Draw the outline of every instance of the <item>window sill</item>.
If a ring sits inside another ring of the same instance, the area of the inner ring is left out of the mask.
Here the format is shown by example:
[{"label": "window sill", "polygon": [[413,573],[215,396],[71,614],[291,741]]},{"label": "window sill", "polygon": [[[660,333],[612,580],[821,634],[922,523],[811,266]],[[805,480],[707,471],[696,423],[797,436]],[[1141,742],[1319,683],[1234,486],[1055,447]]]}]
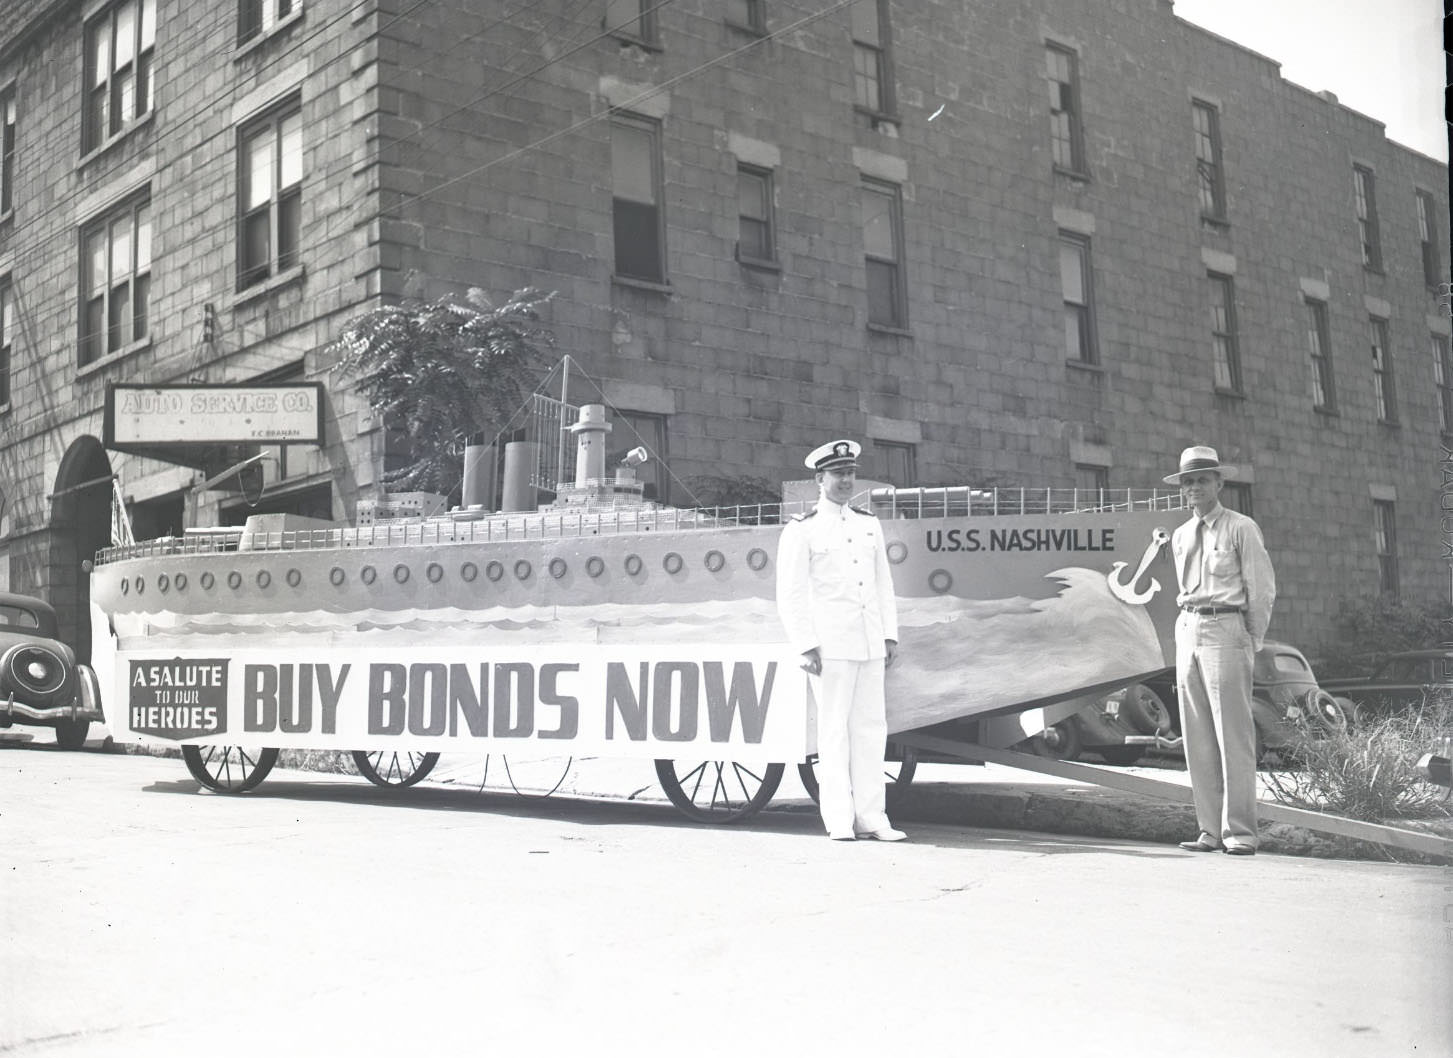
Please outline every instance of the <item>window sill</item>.
[{"label": "window sill", "polygon": [[908,338],[913,338],[913,333],[906,326],[870,321],[866,325],[867,330],[872,333]]},{"label": "window sill", "polygon": [[738,22],[729,17],[723,19],[728,29],[746,35],[757,38],[762,38],[768,35],[765,28],[756,27]]},{"label": "window sill", "polygon": [[866,120],[870,128],[880,132],[885,131],[882,126],[891,126],[891,134],[896,135],[902,123],[902,119],[898,114],[893,112],[877,111],[855,104],[854,111]]},{"label": "window sill", "polygon": [[1229,231],[1231,224],[1227,217],[1202,213],[1200,219],[1202,225],[1219,232],[1224,232]]},{"label": "window sill", "polygon": [[1385,272],[1381,264],[1364,264],[1363,268],[1366,273],[1379,276],[1385,276]]},{"label": "window sill", "polygon": [[76,378],[81,379],[101,372],[151,345],[150,335],[77,368]]},{"label": "window sill", "polygon": [[1384,419],[1380,418],[1378,421],[1379,426],[1394,430],[1400,430],[1402,425],[1400,420],[1392,419]]},{"label": "window sill", "polygon": [[83,169],[90,164],[133,135],[152,125],[155,119],[156,111],[154,107],[149,111],[83,154],[77,162],[76,169]]},{"label": "window sill", "polygon": [[252,285],[236,292],[229,304],[228,308],[236,308],[265,297],[283,288],[302,282],[307,274],[304,265],[298,265],[274,275],[263,281]]},{"label": "window sill", "polygon": [[1313,409],[1316,414],[1329,418],[1340,418],[1340,413],[1335,407],[1323,405],[1314,405]]},{"label": "window sill", "polygon": [[738,254],[737,261],[741,266],[759,271],[778,273],[782,272],[782,266],[777,260],[743,255]]},{"label": "window sill", "polygon": [[1076,182],[1086,184],[1091,183],[1091,177],[1087,170],[1082,170],[1072,169],[1055,163],[1052,167],[1054,173],[1065,177]]},{"label": "window sill", "polygon": [[3,226],[11,222],[14,218],[15,212],[13,207],[0,212],[0,226]]},{"label": "window sill", "polygon": [[245,42],[239,42],[233,57],[233,62],[240,62],[278,37],[303,19],[306,8],[301,5],[265,32],[261,32]]},{"label": "window sill", "polygon": [[1070,368],[1098,376],[1102,376],[1106,374],[1106,368],[1100,363],[1083,360],[1071,359],[1067,358],[1065,362],[1067,368]]},{"label": "window sill", "polygon": [[669,283],[618,274],[613,274],[611,278],[612,283],[616,285],[666,295],[674,295],[674,289]]},{"label": "window sill", "polygon": [[622,46],[633,46],[649,52],[658,53],[664,52],[664,47],[659,41],[651,40],[621,32],[615,32],[610,35]]},{"label": "window sill", "polygon": [[1213,389],[1215,396],[1227,398],[1242,401],[1247,399],[1244,391],[1237,389],[1232,389],[1218,386]]}]

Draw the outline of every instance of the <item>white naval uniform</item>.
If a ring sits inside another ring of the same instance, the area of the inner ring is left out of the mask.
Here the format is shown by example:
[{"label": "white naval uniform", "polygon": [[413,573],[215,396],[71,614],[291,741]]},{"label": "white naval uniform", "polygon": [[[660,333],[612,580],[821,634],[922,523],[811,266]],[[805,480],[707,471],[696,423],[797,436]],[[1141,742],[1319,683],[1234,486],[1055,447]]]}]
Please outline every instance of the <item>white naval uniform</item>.
[{"label": "white naval uniform", "polygon": [[821,817],[830,834],[875,832],[890,826],[885,810],[884,765],[886,730],[884,688],[885,642],[898,639],[896,600],[881,525],[875,516],[821,498],[810,513],[785,525],[779,545],[777,572],[777,606],[790,643],[798,653],[818,648],[823,673],[810,681],[818,709],[818,778]]}]

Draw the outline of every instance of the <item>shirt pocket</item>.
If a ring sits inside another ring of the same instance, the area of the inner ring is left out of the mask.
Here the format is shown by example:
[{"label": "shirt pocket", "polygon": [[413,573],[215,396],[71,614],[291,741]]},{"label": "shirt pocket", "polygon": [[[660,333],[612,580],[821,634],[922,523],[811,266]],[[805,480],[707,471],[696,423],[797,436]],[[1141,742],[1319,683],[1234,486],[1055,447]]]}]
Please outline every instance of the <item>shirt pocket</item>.
[{"label": "shirt pocket", "polygon": [[1240,573],[1240,561],[1237,552],[1232,548],[1224,548],[1216,547],[1212,552],[1209,561],[1210,572],[1217,577],[1229,577]]}]

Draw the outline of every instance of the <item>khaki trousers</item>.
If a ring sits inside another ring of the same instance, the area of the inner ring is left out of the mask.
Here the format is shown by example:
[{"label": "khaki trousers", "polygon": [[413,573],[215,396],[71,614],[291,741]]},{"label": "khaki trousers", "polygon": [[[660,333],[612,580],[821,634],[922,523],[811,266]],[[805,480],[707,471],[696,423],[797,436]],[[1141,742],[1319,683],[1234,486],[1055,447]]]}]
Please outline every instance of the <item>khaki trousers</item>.
[{"label": "khaki trousers", "polygon": [[1200,832],[1223,844],[1256,847],[1258,841],[1255,730],[1251,705],[1253,648],[1242,614],[1197,615],[1182,611],[1176,623],[1176,659],[1178,692],[1184,748]]},{"label": "khaki trousers", "polygon": [[883,658],[862,661],[822,658],[822,674],[811,681],[817,705],[817,728],[819,804],[822,820],[829,834],[862,833],[886,828],[884,762],[886,735]]}]

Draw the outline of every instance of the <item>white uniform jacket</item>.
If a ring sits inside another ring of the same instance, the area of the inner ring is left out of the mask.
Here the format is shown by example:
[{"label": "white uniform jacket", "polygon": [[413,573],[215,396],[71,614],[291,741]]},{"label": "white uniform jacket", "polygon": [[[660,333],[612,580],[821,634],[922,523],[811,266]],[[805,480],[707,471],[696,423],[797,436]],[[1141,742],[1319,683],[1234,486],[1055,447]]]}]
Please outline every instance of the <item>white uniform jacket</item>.
[{"label": "white uniform jacket", "polygon": [[779,544],[777,571],[777,606],[790,643],[800,653],[816,647],[824,658],[863,660],[885,657],[885,640],[898,640],[896,599],[881,525],[875,516],[821,498],[813,511],[785,525]]}]

